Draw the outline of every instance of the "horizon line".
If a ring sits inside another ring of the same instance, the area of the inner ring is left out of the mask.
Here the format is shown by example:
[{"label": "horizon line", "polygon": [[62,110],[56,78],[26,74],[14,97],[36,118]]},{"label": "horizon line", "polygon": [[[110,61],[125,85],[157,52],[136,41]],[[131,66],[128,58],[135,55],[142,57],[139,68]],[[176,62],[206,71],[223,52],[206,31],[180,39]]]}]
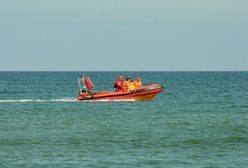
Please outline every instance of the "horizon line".
[{"label": "horizon line", "polygon": [[0,70],[0,72],[248,72],[248,70]]}]

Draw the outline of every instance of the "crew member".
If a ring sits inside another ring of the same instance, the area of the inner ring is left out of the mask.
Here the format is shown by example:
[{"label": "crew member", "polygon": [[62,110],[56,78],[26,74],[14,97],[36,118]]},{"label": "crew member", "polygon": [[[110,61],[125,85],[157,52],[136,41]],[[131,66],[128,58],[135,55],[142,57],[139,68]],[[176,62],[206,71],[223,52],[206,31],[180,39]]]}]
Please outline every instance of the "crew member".
[{"label": "crew member", "polygon": [[132,92],[136,90],[136,87],[133,81],[131,80],[128,85],[128,90]]},{"label": "crew member", "polygon": [[141,88],[142,86],[142,82],[140,77],[137,77],[135,81],[134,82],[135,87],[137,88]]},{"label": "crew member", "polygon": [[123,76],[118,76],[118,77],[115,84],[114,83],[114,88],[116,88],[116,92],[122,91],[123,80]]},{"label": "crew member", "polygon": [[129,88],[128,88],[130,81],[131,83],[131,78],[129,77],[128,76],[124,82],[123,82],[122,86],[122,90],[123,92],[127,92]]}]

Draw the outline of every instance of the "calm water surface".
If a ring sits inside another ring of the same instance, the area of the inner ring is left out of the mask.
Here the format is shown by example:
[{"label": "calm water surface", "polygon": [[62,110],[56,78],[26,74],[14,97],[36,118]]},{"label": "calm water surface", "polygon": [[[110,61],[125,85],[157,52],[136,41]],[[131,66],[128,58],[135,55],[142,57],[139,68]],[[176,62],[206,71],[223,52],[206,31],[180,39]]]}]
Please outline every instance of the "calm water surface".
[{"label": "calm water surface", "polygon": [[77,77],[82,73],[78,72],[0,72],[0,167],[108,167],[164,167],[189,168],[196,167],[203,168],[218,167],[223,168],[232,167],[247,168],[248,162],[248,72],[85,72],[92,78],[96,91],[107,90],[113,90],[113,83],[119,74],[132,77],[141,76],[144,84],[159,83],[164,85],[166,90],[152,101],[144,102],[78,102],[74,100],[78,93]]}]

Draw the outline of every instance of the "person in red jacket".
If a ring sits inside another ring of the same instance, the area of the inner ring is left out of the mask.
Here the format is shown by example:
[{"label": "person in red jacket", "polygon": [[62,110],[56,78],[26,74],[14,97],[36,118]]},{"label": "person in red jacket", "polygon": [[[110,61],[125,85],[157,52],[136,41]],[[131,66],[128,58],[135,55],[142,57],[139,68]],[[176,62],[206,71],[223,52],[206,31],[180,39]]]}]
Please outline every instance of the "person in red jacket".
[{"label": "person in red jacket", "polygon": [[118,76],[118,77],[115,84],[114,83],[114,88],[116,88],[116,92],[118,92],[122,91],[123,80],[123,76]]}]

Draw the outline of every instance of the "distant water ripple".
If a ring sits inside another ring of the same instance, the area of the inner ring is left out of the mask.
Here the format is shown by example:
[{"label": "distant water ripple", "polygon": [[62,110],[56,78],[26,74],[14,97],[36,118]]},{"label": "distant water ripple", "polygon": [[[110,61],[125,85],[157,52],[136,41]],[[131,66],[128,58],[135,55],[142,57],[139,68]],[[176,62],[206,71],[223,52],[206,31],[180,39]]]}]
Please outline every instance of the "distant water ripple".
[{"label": "distant water ripple", "polygon": [[247,154],[248,150],[248,72],[87,72],[86,74],[92,78],[96,91],[114,90],[113,83],[118,75],[130,76],[134,78],[140,75],[144,84],[159,83],[164,85],[165,91],[158,95],[153,101],[137,102],[106,102],[99,102],[93,101],[79,102],[75,99],[79,92],[77,78],[82,72],[0,72],[0,167],[46,167],[50,168],[59,167],[108,167],[119,168],[126,167],[135,168],[140,167],[145,168],[158,167],[193,168],[205,168],[210,167],[224,168],[231,167],[246,168],[248,164]]}]

